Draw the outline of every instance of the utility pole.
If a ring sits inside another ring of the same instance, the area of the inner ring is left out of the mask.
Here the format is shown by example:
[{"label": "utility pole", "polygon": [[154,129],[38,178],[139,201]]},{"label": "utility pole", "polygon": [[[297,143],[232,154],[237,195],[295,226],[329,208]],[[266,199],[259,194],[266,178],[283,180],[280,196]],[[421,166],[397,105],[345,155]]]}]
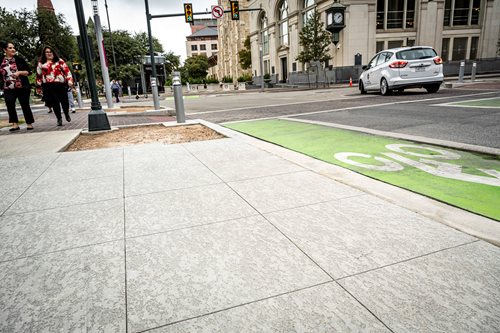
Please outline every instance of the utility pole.
[{"label": "utility pole", "polygon": [[105,0],[105,5],[107,18],[108,26],[110,37],[111,46],[112,50],[113,61],[115,73],[117,71],[117,67],[115,53],[113,41],[112,35],[112,31],[110,25],[109,15],[108,10],[107,0]]},{"label": "utility pole", "polygon": [[77,17],[81,39],[83,48],[84,58],[86,66],[87,75],[91,97],[91,110],[88,116],[89,126],[88,124],[89,131],[109,130],[111,129],[107,115],[102,109],[101,105],[98,98],[94,72],[90,52],[90,46],[88,38],[85,20],[85,17],[81,0],[75,0],[75,4]]},{"label": "utility pole", "polygon": [[149,7],[148,0],[145,0],[146,13],[147,19],[148,36],[149,42],[149,50],[151,62],[152,69],[152,73],[150,78],[153,97],[154,105],[155,110],[159,110],[160,108],[157,83],[156,78],[156,67],[155,63],[153,45],[152,41],[151,26],[150,19],[151,21],[151,16],[149,11]]},{"label": "utility pole", "polygon": [[101,67],[107,103],[108,108],[113,108],[113,101],[111,92],[109,76],[107,62],[104,47],[102,31],[101,25],[98,8],[98,0],[91,0],[94,14],[94,18],[96,37],[97,44],[98,48]]}]

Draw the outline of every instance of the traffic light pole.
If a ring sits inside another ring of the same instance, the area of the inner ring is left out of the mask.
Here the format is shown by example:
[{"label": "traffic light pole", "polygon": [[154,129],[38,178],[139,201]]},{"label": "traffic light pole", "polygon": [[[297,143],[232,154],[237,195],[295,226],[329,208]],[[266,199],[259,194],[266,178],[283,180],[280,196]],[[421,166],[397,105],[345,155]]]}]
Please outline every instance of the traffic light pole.
[{"label": "traffic light pole", "polygon": [[150,24],[151,16],[149,10],[148,0],[145,0],[146,13],[147,19],[148,36],[149,42],[149,50],[151,62],[152,70],[152,74],[150,78],[152,92],[155,110],[159,110],[160,108],[157,83],[156,78],[157,74],[156,73],[156,69],[154,57],[154,53],[153,46],[151,30],[151,22]]},{"label": "traffic light pole", "polygon": [[[149,15],[150,19],[159,18],[176,17],[186,15],[183,13],[178,13],[176,14],[167,14],[153,15]],[[263,9],[259,8],[254,8],[256,9],[239,9],[239,12],[254,11],[260,11]],[[197,12],[193,13],[193,16],[198,15],[202,15],[213,14],[209,11],[205,11],[207,12]],[[224,10],[224,13],[231,13],[231,10]]]}]

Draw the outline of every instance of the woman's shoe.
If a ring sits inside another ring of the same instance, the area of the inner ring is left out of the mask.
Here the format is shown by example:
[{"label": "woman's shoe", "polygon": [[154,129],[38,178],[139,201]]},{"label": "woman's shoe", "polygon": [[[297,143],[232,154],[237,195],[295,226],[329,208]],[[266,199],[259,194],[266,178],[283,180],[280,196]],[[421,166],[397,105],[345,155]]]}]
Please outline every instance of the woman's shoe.
[{"label": "woman's shoe", "polygon": [[20,130],[20,127],[16,127],[14,128],[15,127],[11,128],[10,127],[9,131],[12,132]]},{"label": "woman's shoe", "polygon": [[62,119],[58,119],[57,122],[57,126],[62,126]]},{"label": "woman's shoe", "polygon": [[34,130],[34,127],[27,127],[27,130]]}]

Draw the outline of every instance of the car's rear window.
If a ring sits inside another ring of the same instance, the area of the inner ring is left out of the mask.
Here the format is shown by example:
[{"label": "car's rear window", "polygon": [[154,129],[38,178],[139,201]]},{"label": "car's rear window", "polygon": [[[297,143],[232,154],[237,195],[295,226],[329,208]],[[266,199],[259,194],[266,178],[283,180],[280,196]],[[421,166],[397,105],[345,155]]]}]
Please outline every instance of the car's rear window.
[{"label": "car's rear window", "polygon": [[410,49],[402,51],[396,53],[396,59],[409,60],[425,59],[434,57],[438,55],[437,54],[434,49],[428,48],[422,48],[418,49]]}]

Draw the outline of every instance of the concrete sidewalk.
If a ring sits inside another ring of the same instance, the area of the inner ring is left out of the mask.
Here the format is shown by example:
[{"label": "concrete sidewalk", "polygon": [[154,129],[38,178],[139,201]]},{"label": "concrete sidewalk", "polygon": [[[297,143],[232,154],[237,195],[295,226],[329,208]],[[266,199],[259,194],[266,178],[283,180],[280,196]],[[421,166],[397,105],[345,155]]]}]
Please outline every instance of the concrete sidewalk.
[{"label": "concrete sidewalk", "polygon": [[[498,332],[500,322],[500,248],[437,222],[441,216],[450,214],[472,222],[475,215],[422,199],[419,195],[394,191],[404,202],[390,202],[373,193],[385,193],[386,187],[377,188],[373,180],[359,181],[360,176],[210,124],[229,137],[225,139],[174,145],[138,145],[122,148],[62,153],[56,152],[77,135],[77,131],[49,132],[0,137],[0,332],[410,332]],[[436,213],[425,216],[407,202],[413,200]]]}]

